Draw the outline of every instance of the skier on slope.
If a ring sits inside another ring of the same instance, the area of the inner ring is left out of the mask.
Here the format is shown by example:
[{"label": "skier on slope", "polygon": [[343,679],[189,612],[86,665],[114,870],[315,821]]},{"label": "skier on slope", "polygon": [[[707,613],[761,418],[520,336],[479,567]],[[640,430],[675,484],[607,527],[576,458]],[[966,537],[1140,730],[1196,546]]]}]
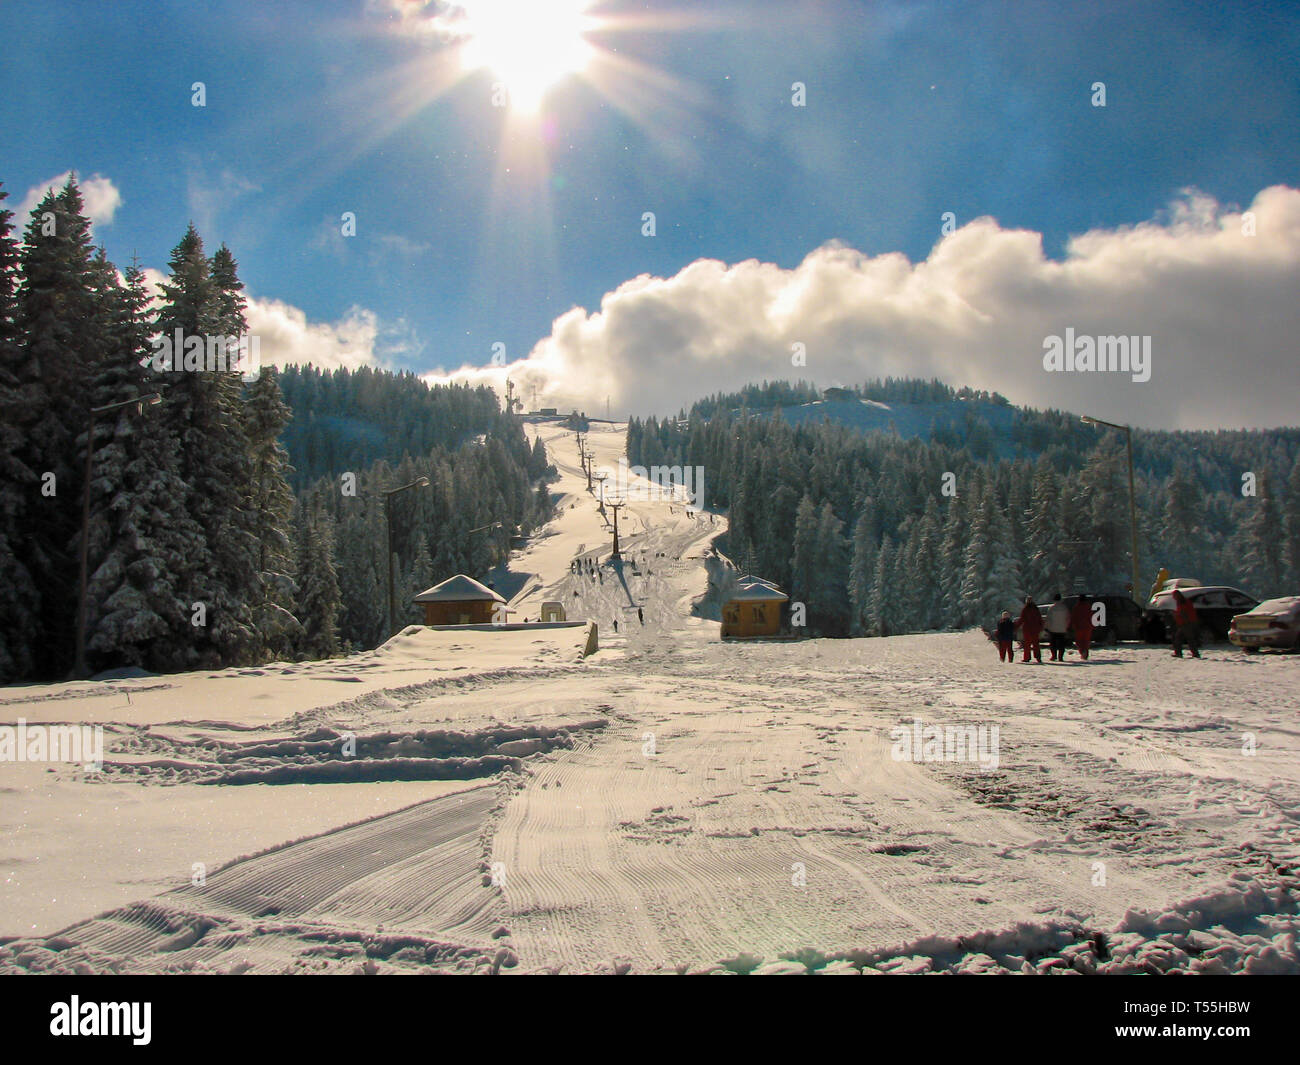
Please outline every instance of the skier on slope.
[{"label": "skier on slope", "polygon": [[1037,663],[1041,664],[1040,636],[1043,626],[1043,616],[1031,596],[1026,596],[1022,610],[1015,623],[1021,632],[1021,638],[1024,649],[1023,663],[1029,663],[1031,651]]}]

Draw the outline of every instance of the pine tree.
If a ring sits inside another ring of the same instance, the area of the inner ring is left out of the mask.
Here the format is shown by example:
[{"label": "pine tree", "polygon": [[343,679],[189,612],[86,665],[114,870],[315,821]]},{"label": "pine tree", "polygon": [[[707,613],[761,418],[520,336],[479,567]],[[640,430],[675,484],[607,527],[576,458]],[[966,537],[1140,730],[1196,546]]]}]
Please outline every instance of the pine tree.
[{"label": "pine tree", "polygon": [[244,413],[251,467],[253,536],[257,547],[257,603],[255,621],[265,651],[275,657],[287,656],[300,638],[300,625],[293,613],[295,593],[293,548],[289,531],[294,499],[286,478],[292,470],[280,438],[292,415],[283,400],[274,369],[265,366],[249,388]]},{"label": "pine tree", "polygon": [[76,181],[72,176],[60,191],[49,190],[36,207],[25,233],[17,309],[24,356],[19,362],[18,377],[22,464],[43,480],[25,519],[19,559],[41,591],[39,620],[31,636],[37,673],[47,676],[64,676],[73,664],[78,573],[77,554],[71,547],[79,535],[84,457],[75,444],[88,422],[89,387],[106,344],[95,331],[100,320],[93,289],[90,229]]},{"label": "pine tree", "polygon": [[186,599],[201,606],[202,625],[193,627],[194,646],[206,666],[256,661],[263,649],[254,621],[257,550],[251,530],[251,482],[247,441],[238,400],[238,375],[207,366],[206,338],[241,334],[237,294],[227,273],[218,288],[198,234],[192,224],[171,255],[169,280],[162,286],[164,302],[157,316],[156,329],[169,342],[181,334],[184,351],[173,353],[173,369],[165,374],[164,412],[178,451],[181,476],[188,488],[187,509],[202,531],[190,554],[196,563]]},{"label": "pine tree", "polygon": [[1293,592],[1300,593],[1300,457],[1293,464],[1287,485],[1284,501],[1284,542],[1283,558],[1287,575],[1286,580],[1289,587]]},{"label": "pine tree", "polygon": [[1244,560],[1247,576],[1262,598],[1266,599],[1282,594],[1283,564],[1283,525],[1280,512],[1271,490],[1268,473],[1260,472],[1254,505],[1244,527],[1246,546]]},{"label": "pine tree", "polygon": [[406,578],[398,616],[405,616],[406,624],[423,625],[424,615],[421,605],[413,601],[415,595],[429,588],[434,584],[432,559],[429,552],[427,537],[419,534],[414,558]]},{"label": "pine tree", "polygon": [[[191,575],[187,547],[199,533],[183,509],[187,492],[177,473],[175,457],[160,424],[161,407],[122,408],[97,418],[88,548],[87,655],[97,669],[130,664],[159,671],[190,666],[189,612],[180,592]],[[102,253],[95,261],[98,302],[106,319],[101,329],[111,343],[91,388],[94,406],[114,404],[154,392],[154,373],[141,363],[149,353],[149,298],[143,273],[136,262],[127,272],[125,288]]]},{"label": "pine tree", "polygon": [[19,247],[13,236],[12,212],[2,207],[8,193],[0,187],[0,684],[28,676],[34,668],[33,641],[39,621],[39,593],[28,564],[30,556],[23,546],[31,531],[26,524],[38,477],[24,460],[24,424],[27,414],[20,399],[19,380],[24,354],[18,319]]},{"label": "pine tree", "polygon": [[874,578],[877,549],[875,537],[874,516],[871,512],[873,505],[869,497],[864,502],[854,527],[853,548],[848,589],[852,611],[850,631],[855,635],[866,631],[869,623],[870,596]]},{"label": "pine tree", "polygon": [[810,617],[820,612],[821,605],[816,599],[818,588],[818,567],[821,561],[817,553],[819,516],[816,508],[810,495],[804,495],[799,503],[793,536],[791,595],[791,602],[802,602],[807,606]]},{"label": "pine tree", "polygon": [[894,597],[895,549],[892,537],[887,533],[882,541],[876,560],[871,589],[868,599],[867,618],[868,630],[875,635],[884,636],[894,633],[891,606]]},{"label": "pine tree", "polygon": [[328,514],[320,508],[303,515],[300,525],[299,538],[297,614],[302,624],[301,645],[303,653],[312,658],[328,658],[339,652],[338,624],[340,612],[340,589],[333,556],[334,548],[333,523]]}]

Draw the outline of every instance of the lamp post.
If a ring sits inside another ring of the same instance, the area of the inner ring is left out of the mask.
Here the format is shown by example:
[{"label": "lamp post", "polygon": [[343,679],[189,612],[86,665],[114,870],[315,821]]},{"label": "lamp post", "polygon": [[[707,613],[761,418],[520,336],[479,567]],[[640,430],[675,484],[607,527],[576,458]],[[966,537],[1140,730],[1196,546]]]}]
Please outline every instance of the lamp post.
[{"label": "lamp post", "polygon": [[385,517],[387,530],[388,548],[388,608],[390,627],[390,636],[396,631],[393,560],[394,549],[393,540],[393,531],[391,519],[391,498],[398,493],[417,487],[427,487],[430,483],[428,478],[423,476],[408,484],[383,492],[385,505]]},{"label": "lamp post", "polygon": [[90,501],[93,466],[95,416],[135,405],[137,416],[142,416],[145,405],[158,405],[163,398],[156,392],[90,409],[87,434],[85,476],[83,496],[82,531],[80,549],[80,575],[75,662],[75,673],[79,679],[88,676],[85,654],[86,617],[88,577],[88,531],[90,515]]},{"label": "lamp post", "polygon": [[1132,550],[1132,597],[1136,600],[1139,593],[1140,571],[1138,553],[1138,535],[1131,426],[1115,424],[1083,414],[1082,421],[1088,424],[1104,426],[1124,432],[1126,437],[1128,464],[1128,475],[1130,494],[1130,507]]}]

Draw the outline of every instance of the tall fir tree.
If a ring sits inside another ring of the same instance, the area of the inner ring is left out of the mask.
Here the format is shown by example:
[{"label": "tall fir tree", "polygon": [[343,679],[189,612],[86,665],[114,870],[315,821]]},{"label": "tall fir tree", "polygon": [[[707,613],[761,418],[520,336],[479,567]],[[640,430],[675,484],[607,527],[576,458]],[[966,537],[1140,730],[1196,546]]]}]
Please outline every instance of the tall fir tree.
[{"label": "tall fir tree", "polygon": [[[190,618],[181,590],[191,575],[187,550],[199,532],[184,510],[186,491],[161,422],[161,407],[143,405],[118,409],[97,417],[88,545],[87,654],[94,669],[133,665],[159,671],[182,669],[193,663],[188,631]],[[136,262],[127,270],[124,286],[102,254],[95,260],[97,299],[105,319],[102,329],[110,344],[92,385],[92,403],[99,408],[156,392],[155,374],[143,363],[150,354],[149,296],[143,272]]]},{"label": "tall fir tree", "polygon": [[34,640],[39,621],[40,595],[29,565],[32,559],[24,545],[31,533],[27,522],[37,494],[37,476],[25,460],[24,423],[29,420],[20,395],[19,378],[26,357],[18,319],[18,300],[20,253],[18,242],[13,235],[12,212],[2,206],[9,193],[0,186],[0,575],[0,684],[26,677],[34,671]]},{"label": "tall fir tree", "polygon": [[252,534],[250,465],[242,412],[238,407],[238,375],[208,363],[206,339],[243,333],[237,299],[227,275],[219,288],[197,232],[192,223],[172,253],[155,328],[167,342],[181,337],[183,351],[173,351],[173,368],[166,374],[164,411],[178,451],[181,476],[187,486],[187,508],[202,533],[191,549],[196,563],[187,596],[194,612],[194,646],[202,664],[215,666],[255,661],[263,651],[255,622],[257,550]]},{"label": "tall fir tree", "polygon": [[299,640],[301,626],[293,612],[296,593],[294,556],[290,528],[294,500],[287,478],[291,471],[288,454],[279,440],[292,415],[285,403],[273,367],[262,367],[247,391],[244,413],[250,460],[252,532],[257,551],[257,574],[255,622],[265,652],[274,657],[287,657]]},{"label": "tall fir tree", "polygon": [[17,375],[23,439],[22,463],[42,480],[25,517],[25,542],[18,556],[41,592],[39,620],[32,634],[36,671],[43,676],[64,676],[73,665],[78,589],[78,564],[74,544],[80,528],[84,457],[76,445],[89,419],[90,386],[106,344],[96,330],[103,319],[97,310],[92,274],[90,226],[74,176],[59,191],[49,190],[35,208],[25,233],[17,309],[23,354]]}]

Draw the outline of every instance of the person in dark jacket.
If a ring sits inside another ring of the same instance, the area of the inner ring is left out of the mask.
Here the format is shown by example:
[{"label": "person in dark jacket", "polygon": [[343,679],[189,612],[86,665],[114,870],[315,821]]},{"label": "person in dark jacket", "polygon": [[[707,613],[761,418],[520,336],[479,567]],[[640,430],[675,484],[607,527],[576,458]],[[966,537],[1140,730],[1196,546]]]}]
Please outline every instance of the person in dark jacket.
[{"label": "person in dark jacket", "polygon": [[996,626],[996,640],[998,648],[1000,661],[1004,661],[1010,663],[1014,661],[1014,635],[1015,623],[1008,611],[1003,611],[1001,617]]},{"label": "person in dark jacket", "polygon": [[1093,631],[1093,610],[1091,601],[1087,595],[1081,595],[1071,611],[1071,623],[1074,633],[1075,645],[1082,660],[1088,660]]},{"label": "person in dark jacket", "polygon": [[1043,616],[1031,596],[1026,596],[1022,610],[1015,623],[1020,630],[1024,653],[1023,662],[1029,663],[1031,651],[1037,664],[1042,663],[1040,637],[1043,627]]},{"label": "person in dark jacket", "polygon": [[1199,623],[1197,613],[1193,604],[1180,590],[1174,590],[1173,597],[1175,603],[1174,618],[1175,627],[1172,639],[1174,657],[1182,658],[1182,645],[1187,642],[1193,658],[1199,658]]}]

